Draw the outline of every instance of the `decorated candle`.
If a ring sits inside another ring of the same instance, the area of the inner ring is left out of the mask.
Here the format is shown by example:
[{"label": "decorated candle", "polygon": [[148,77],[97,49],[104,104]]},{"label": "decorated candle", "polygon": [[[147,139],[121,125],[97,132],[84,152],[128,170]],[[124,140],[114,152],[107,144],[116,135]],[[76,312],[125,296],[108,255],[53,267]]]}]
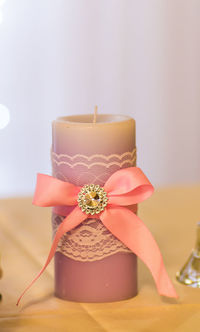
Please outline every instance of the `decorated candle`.
[{"label": "decorated candle", "polygon": [[55,255],[55,295],[63,299],[82,302],[107,302],[127,299],[137,294],[137,262],[135,254],[140,257],[150,270],[155,281],[157,289],[160,295],[177,298],[176,292],[169,278],[159,249],[149,230],[137,215],[137,203],[141,202],[151,196],[154,190],[153,186],[140,168],[134,167],[136,162],[135,133],[135,121],[129,117],[118,115],[100,115],[96,115],[71,116],[60,118],[53,122],[52,166],[54,175],[38,174],[33,204],[43,207],[52,206],[53,241],[46,262],[40,271],[19,297],[17,306],[25,293],[41,275]]},{"label": "decorated candle", "polygon": [[[103,302],[123,300],[135,296],[137,292],[137,258],[128,248],[106,229],[99,219],[91,218],[83,221],[79,226],[67,233],[60,239],[54,259],[55,265],[55,295],[63,299],[84,302]],[[67,181],[78,186],[83,186],[87,184],[96,184],[103,186],[107,179],[115,172],[120,169],[136,165],[135,122],[132,118],[122,115],[99,114],[95,119],[93,115],[77,115],[58,118],[53,124],[52,161],[53,176],[61,180]],[[64,217],[53,213],[52,218],[53,231],[54,235]],[[131,208],[136,211],[136,205]]]}]

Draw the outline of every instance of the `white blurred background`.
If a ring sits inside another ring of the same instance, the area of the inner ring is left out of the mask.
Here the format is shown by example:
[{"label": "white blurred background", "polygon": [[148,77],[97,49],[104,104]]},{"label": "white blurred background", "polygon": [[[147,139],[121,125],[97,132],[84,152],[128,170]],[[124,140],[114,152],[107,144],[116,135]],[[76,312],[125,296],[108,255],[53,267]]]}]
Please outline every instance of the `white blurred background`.
[{"label": "white blurred background", "polygon": [[200,0],[75,0],[0,0],[0,128],[4,125],[5,106],[9,111],[10,121],[4,129],[0,129],[0,197],[33,194],[37,172],[50,173],[51,121],[59,116],[68,114],[91,113],[96,103],[101,113],[123,113],[136,118],[137,130],[138,164],[149,177],[153,184],[157,186],[186,184],[200,182],[200,47]]}]

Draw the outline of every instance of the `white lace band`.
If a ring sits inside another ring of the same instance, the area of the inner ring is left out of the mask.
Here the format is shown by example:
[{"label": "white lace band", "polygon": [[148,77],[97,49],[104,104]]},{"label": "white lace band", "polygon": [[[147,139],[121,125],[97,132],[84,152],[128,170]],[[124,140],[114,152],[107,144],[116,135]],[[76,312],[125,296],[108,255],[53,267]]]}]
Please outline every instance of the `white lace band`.
[{"label": "white lace band", "polygon": [[[119,169],[136,165],[136,148],[132,151],[121,154],[112,154],[108,156],[100,154],[97,154],[89,156],[78,154],[71,156],[64,154],[58,154],[52,151],[52,160],[53,176],[72,183],[78,186],[82,186],[87,183],[91,183],[98,184],[103,186],[105,182],[110,176],[113,173]],[[57,251],[70,258],[81,262],[99,260],[119,252],[130,252],[130,250],[106,229],[99,219],[86,219],[82,224],[78,226],[73,230],[64,235],[60,240],[57,249]],[[58,226],[62,221],[63,217],[53,214],[52,219],[53,234],[55,234]]]}]

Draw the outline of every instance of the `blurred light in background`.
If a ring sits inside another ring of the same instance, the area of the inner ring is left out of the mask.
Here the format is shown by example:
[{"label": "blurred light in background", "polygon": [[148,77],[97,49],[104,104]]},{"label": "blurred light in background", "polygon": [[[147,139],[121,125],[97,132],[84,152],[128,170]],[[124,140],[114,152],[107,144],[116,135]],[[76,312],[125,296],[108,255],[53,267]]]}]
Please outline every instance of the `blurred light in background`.
[{"label": "blurred light in background", "polygon": [[0,105],[0,129],[1,129],[5,128],[8,124],[10,120],[10,115],[9,111],[7,107],[1,104]]}]

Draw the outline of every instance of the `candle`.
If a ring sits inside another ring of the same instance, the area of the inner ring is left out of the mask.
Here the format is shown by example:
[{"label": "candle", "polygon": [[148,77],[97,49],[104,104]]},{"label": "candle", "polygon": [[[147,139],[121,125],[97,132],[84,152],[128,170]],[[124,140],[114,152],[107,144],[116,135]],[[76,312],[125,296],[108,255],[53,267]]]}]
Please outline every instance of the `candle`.
[{"label": "candle", "polygon": [[[82,224],[62,237],[59,243],[55,256],[55,295],[63,299],[82,302],[106,302],[123,300],[135,296],[137,292],[137,260],[134,254],[105,228],[99,219],[86,219]],[[120,169],[136,165],[135,122],[132,118],[122,115],[98,115],[96,111],[94,115],[79,115],[62,117],[53,122],[52,163],[53,176],[80,186],[87,184],[98,184],[102,186],[112,173]],[[53,230],[54,234],[63,217],[53,213],[52,218]],[[131,208],[136,212],[136,205]]]}]

